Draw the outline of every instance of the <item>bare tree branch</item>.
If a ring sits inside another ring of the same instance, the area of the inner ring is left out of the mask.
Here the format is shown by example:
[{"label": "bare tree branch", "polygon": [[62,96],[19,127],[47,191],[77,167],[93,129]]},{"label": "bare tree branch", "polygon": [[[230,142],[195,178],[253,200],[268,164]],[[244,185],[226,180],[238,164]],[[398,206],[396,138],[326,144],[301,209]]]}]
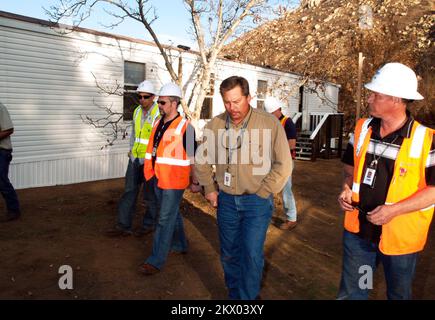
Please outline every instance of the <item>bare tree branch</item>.
[{"label": "bare tree branch", "polygon": [[[192,74],[188,77],[194,84],[190,95],[186,93],[187,84],[182,84],[182,73],[178,74],[175,69],[175,58],[180,62],[182,52],[177,50],[178,55],[173,53],[173,47],[163,45],[154,31],[151,25],[158,17],[154,8],[148,0],[58,0],[58,4],[51,6],[49,10],[43,8],[51,20],[57,24],[62,21],[71,21],[72,27],[65,26],[66,30],[74,30],[94,12],[98,5],[102,5],[105,13],[115,20],[104,24],[105,27],[113,28],[128,19],[141,23],[154,41],[164,61],[166,69],[172,80],[182,87],[185,97],[182,101],[182,108],[187,117],[196,120],[200,117],[203,102],[210,87],[210,81],[218,56],[229,39],[237,33],[244,21],[251,24],[259,12],[266,4],[268,0],[183,0],[191,17],[192,27],[199,49],[199,58]],[[122,115],[112,112],[111,108],[106,108],[109,117],[94,120],[84,117],[84,121],[97,128],[106,128],[111,127],[115,134],[108,140],[110,145],[113,137],[118,138],[117,134]],[[104,85],[97,79],[96,75],[92,74],[97,87],[102,94],[124,95],[124,90],[120,83]],[[205,33],[203,23],[208,21],[209,35]]]},{"label": "bare tree branch", "polygon": [[100,106],[93,101],[94,105],[105,112],[108,116],[96,119],[95,119],[87,115],[80,115],[80,117],[84,123],[89,125],[97,129],[109,129],[107,130],[99,130],[99,133],[106,137],[106,144],[100,148],[103,149],[113,145],[114,142],[120,138],[125,139],[128,134],[128,130],[131,125],[123,123],[123,113],[112,111],[113,105],[107,106]]},{"label": "bare tree branch", "polygon": [[[197,86],[198,94],[193,113],[193,118],[198,119],[200,115],[203,102],[210,85],[211,73],[212,73],[219,54],[230,37],[234,35],[240,25],[247,17],[255,15],[255,9],[259,8],[268,1],[262,0],[236,0],[230,1],[218,0],[217,3],[212,0],[197,1],[193,0],[184,0],[190,12],[192,23],[199,49],[199,53],[201,58],[202,66],[198,79],[199,85]],[[204,35],[203,27],[201,22],[205,20],[209,21],[210,29],[214,24],[216,29],[211,31],[211,41],[208,46]]]}]

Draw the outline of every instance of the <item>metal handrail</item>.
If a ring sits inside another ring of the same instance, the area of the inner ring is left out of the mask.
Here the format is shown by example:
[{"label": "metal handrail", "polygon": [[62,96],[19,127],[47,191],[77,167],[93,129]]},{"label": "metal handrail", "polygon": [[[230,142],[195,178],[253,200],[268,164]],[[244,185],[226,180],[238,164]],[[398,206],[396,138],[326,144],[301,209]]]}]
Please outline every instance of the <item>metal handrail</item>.
[{"label": "metal handrail", "polygon": [[311,134],[310,136],[310,140],[314,140],[321,128],[330,114],[329,113],[325,113],[327,114],[324,114],[321,120],[317,125],[315,129]]},{"label": "metal handrail", "polygon": [[[344,113],[326,113],[316,114],[310,113],[310,120],[311,124],[316,126],[314,130],[309,137],[309,142],[311,145],[311,155],[310,157],[311,161],[316,161],[316,158],[321,155],[325,158],[335,157],[337,155],[341,158],[342,142],[342,137],[343,121]],[[331,146],[333,138],[338,138],[338,147],[334,146]]]},{"label": "metal handrail", "polygon": [[292,118],[293,123],[296,123],[298,119],[302,116],[302,113],[300,112],[296,112],[294,116]]}]

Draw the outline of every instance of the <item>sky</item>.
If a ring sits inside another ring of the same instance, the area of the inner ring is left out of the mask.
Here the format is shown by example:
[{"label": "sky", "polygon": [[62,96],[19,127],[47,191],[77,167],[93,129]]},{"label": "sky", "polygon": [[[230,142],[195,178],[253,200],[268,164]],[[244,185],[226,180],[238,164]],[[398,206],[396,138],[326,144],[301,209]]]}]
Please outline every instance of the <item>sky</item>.
[{"label": "sky", "polygon": [[[149,1],[156,9],[158,19],[151,25],[158,36],[160,42],[167,44],[180,45],[185,45],[195,49],[197,46],[189,30],[190,28],[190,16],[185,8],[182,0],[151,0]],[[132,20],[126,21],[113,29],[109,29],[103,26],[103,24],[108,24],[107,15],[103,10],[99,9],[87,20],[81,24],[82,27],[145,40],[152,40],[143,25]],[[46,20],[50,20],[43,8],[49,9],[51,5],[58,4],[59,0],[0,0],[0,10],[41,19]],[[276,4],[287,4],[289,0],[273,0],[272,2]],[[62,22],[69,24],[67,20]]]},{"label": "sky", "polygon": [[[183,44],[189,46],[195,44],[188,31],[190,23],[188,12],[181,1],[177,0],[152,0],[150,1],[156,8],[158,18],[152,25],[158,35],[161,42],[169,44],[172,42],[174,45]],[[101,10],[97,10],[95,14],[85,21],[81,26],[87,28],[140,39],[151,40],[151,38],[142,24],[131,20],[120,25],[112,29],[105,28],[102,24],[107,24],[107,14]],[[46,20],[50,20],[43,8],[49,9],[51,5],[58,4],[59,0],[0,0],[0,10],[41,19]]]}]

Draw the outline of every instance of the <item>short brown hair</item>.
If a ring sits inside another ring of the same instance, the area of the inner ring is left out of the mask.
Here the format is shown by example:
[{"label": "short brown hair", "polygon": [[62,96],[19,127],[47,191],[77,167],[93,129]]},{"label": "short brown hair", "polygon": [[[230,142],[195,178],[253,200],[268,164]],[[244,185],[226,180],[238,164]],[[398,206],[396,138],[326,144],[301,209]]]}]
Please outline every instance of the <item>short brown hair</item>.
[{"label": "short brown hair", "polygon": [[178,107],[179,103],[180,105],[181,99],[179,97],[175,96],[169,96],[169,100],[172,102],[176,102]]},{"label": "short brown hair", "polygon": [[248,81],[244,78],[239,76],[231,76],[223,81],[220,86],[220,94],[223,96],[224,93],[238,86],[240,87],[242,91],[242,95],[246,97],[250,95],[249,89],[249,85]]},{"label": "short brown hair", "polygon": [[406,105],[408,105],[414,102],[415,100],[408,99],[402,98],[401,98],[403,103]]}]

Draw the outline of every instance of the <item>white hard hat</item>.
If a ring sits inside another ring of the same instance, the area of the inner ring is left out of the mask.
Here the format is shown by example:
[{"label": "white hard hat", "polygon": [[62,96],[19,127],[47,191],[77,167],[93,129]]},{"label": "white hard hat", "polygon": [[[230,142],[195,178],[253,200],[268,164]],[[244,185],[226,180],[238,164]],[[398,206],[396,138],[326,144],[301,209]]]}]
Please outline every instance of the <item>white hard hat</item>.
[{"label": "white hard hat", "polygon": [[387,63],[376,72],[370,83],[365,84],[365,88],[370,90],[376,92],[396,97],[412,100],[421,100],[425,98],[421,94],[417,92],[418,81],[415,72],[410,68],[400,63]]},{"label": "white hard hat", "polygon": [[138,87],[136,91],[138,92],[142,92],[149,93],[155,95],[156,93],[154,87],[154,86],[151,81],[146,80],[142,82],[141,82]]},{"label": "white hard hat", "polygon": [[265,100],[265,105],[264,103],[265,109],[268,113],[272,113],[277,110],[284,106],[284,103],[280,100],[274,97],[267,97]]},{"label": "white hard hat", "polygon": [[160,88],[159,96],[173,96],[177,97],[182,98],[182,94],[181,90],[178,85],[177,85],[173,83],[168,83],[164,85],[163,85],[161,89]]}]

